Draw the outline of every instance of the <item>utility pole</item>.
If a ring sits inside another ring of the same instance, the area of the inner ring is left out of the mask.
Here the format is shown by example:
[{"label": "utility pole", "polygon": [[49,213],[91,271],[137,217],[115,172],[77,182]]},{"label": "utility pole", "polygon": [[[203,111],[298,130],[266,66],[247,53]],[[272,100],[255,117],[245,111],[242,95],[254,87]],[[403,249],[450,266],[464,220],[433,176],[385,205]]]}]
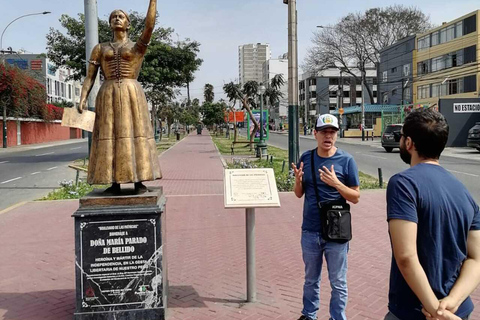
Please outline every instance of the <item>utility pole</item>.
[{"label": "utility pole", "polygon": [[362,137],[362,141],[365,141],[365,108],[364,104],[365,100],[365,70],[362,69],[361,72],[361,83],[362,91],[361,110],[361,123]]},{"label": "utility pole", "polygon": [[[86,67],[88,72],[90,56],[93,49],[99,42],[98,31],[98,21],[97,4],[97,0],[84,0],[85,21],[86,49]],[[96,98],[99,88],[99,76],[98,73],[96,78],[91,91],[88,98],[88,110],[93,111],[95,110],[95,102]],[[90,151],[92,140],[92,133],[88,131],[88,153],[90,156]]]},{"label": "utility pole", "polygon": [[[308,115],[310,108],[310,96],[311,98],[310,88],[306,86],[308,80],[305,80],[304,82],[306,89],[305,87],[306,97],[304,107],[305,108],[304,117],[304,128],[308,123]],[[308,132],[305,133],[308,134]]]},{"label": "utility pole", "polygon": [[[340,72],[340,101],[339,106],[340,110],[343,110],[343,98],[344,94],[343,87],[343,70],[341,67]],[[343,114],[340,113],[339,121],[340,129],[340,138],[343,138]]]},{"label": "utility pole", "polygon": [[283,3],[288,5],[288,98],[289,102],[288,113],[289,135],[289,163],[297,163],[299,156],[299,141],[298,118],[298,56],[297,21],[296,0],[283,0]]}]

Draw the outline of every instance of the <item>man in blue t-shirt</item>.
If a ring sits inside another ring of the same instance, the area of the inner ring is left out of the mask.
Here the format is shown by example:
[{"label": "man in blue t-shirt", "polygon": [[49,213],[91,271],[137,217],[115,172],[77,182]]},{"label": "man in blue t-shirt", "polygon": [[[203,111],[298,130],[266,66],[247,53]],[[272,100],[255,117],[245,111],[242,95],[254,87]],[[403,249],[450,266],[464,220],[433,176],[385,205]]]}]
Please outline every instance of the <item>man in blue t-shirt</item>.
[{"label": "man in blue t-shirt", "polygon": [[480,217],[479,208],[465,187],[449,172],[439,165],[439,158],[447,142],[449,129],[446,120],[439,112],[429,109],[418,109],[408,115],[402,128],[400,144],[400,157],[412,167],[391,177],[387,189],[387,217],[393,254],[390,276],[389,311],[384,320],[464,319],[468,319],[474,307],[469,296],[480,283]]},{"label": "man in blue t-shirt", "polygon": [[343,199],[356,204],[359,200],[359,181],[357,165],[351,155],[335,147],[335,143],[339,127],[337,118],[329,114],[319,115],[316,123],[314,134],[317,144],[316,150],[305,152],[301,157],[298,164],[291,164],[295,174],[295,182],[294,191],[296,196],[300,198],[305,194],[301,243],[303,259],[305,264],[305,277],[302,315],[298,320],[312,320],[317,319],[317,312],[319,308],[320,284],[323,255],[325,256],[332,291],[330,303],[330,320],[346,320],[345,312],[347,301],[347,280],[346,282],[348,242],[340,243],[325,240],[322,236],[321,228],[320,209],[318,205],[314,184],[315,178],[320,203],[326,204],[329,202]]}]

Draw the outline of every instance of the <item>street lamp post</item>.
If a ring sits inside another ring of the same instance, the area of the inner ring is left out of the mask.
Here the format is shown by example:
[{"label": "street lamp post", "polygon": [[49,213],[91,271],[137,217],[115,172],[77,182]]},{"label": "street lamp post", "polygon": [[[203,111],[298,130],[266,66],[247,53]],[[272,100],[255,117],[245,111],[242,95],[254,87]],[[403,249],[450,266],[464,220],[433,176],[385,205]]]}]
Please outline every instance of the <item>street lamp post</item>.
[{"label": "street lamp post", "polygon": [[[0,37],[0,49],[3,53],[3,36],[8,27],[14,22],[20,19],[28,16],[39,15],[43,15],[51,13],[52,12],[46,11],[42,12],[23,15],[11,21],[4,29]],[[6,102],[3,107],[3,148],[7,148],[7,121]],[[5,58],[4,60],[2,56],[2,64],[5,65]]]},{"label": "street lamp post", "polygon": [[263,104],[264,94],[266,90],[265,86],[261,83],[258,89],[258,93],[260,98],[260,125],[259,123],[260,137],[259,142],[257,145],[257,155],[261,160],[266,154],[267,150],[267,146],[264,139],[263,128],[264,117],[263,116]]}]

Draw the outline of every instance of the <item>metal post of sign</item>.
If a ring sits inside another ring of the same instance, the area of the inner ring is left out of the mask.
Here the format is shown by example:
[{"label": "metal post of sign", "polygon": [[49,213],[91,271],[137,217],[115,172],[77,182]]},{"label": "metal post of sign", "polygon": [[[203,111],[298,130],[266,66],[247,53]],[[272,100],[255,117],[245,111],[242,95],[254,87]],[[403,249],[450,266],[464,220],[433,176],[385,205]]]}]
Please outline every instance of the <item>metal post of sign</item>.
[{"label": "metal post of sign", "polygon": [[256,265],[255,256],[255,208],[246,208],[246,247],[247,269],[247,302],[256,302],[256,274],[255,265]]}]

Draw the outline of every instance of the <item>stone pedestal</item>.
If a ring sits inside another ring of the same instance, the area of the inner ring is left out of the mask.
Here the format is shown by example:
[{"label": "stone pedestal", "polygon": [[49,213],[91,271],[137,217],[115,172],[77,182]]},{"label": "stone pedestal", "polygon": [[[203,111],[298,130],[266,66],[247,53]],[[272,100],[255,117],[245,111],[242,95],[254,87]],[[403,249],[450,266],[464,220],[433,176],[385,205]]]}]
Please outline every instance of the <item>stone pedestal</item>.
[{"label": "stone pedestal", "polygon": [[94,191],[80,200],[80,207],[73,215],[75,222],[75,237],[76,309],[74,315],[74,320],[122,320],[165,319],[168,283],[165,247],[165,199],[161,188],[150,188],[148,192],[135,196],[133,190],[123,190],[120,196],[104,196],[102,191]]}]

